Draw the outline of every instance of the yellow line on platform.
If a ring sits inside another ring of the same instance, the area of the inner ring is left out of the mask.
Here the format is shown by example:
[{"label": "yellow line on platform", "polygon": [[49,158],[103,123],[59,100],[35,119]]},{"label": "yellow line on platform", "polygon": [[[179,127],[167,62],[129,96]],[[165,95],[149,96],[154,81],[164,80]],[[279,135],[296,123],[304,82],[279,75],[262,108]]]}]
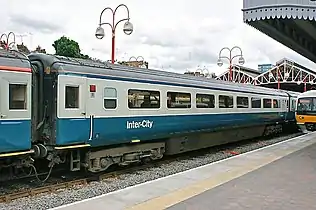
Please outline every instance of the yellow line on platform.
[{"label": "yellow line on platform", "polygon": [[172,192],[163,196],[155,198],[139,204],[126,208],[128,210],[148,210],[152,209],[156,210],[165,209],[178,203],[216,187],[234,179],[244,175],[259,168],[268,164],[285,156],[298,150],[293,149],[291,150],[286,150],[282,152],[278,152],[278,155],[272,155],[260,158],[251,163],[247,165],[242,166],[242,168],[221,173],[214,177],[200,181],[196,183],[181,189]]}]

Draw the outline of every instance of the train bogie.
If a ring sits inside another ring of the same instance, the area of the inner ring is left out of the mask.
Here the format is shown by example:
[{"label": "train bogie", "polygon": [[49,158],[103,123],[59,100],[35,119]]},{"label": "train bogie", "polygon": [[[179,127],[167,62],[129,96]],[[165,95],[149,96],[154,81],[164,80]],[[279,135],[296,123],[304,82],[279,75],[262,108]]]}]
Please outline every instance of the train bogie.
[{"label": "train bogie", "polygon": [[163,142],[144,143],[140,144],[136,142],[132,144],[128,145],[122,145],[117,147],[105,149],[101,149],[94,151],[88,152],[85,158],[84,167],[86,167],[89,171],[93,172],[97,172],[106,170],[110,166],[114,164],[123,165],[127,165],[132,163],[139,162],[146,160],[155,160],[160,159],[163,157],[165,150],[165,143]]}]

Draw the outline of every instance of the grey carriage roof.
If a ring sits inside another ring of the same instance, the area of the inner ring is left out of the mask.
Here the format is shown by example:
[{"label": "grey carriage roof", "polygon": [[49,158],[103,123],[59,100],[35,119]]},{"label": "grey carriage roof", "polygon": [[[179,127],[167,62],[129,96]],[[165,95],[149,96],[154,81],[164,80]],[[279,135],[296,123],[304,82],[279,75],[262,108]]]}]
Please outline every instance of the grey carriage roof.
[{"label": "grey carriage roof", "polygon": [[41,60],[45,65],[58,72],[69,71],[84,75],[85,74],[100,75],[133,79],[140,79],[149,81],[158,81],[176,84],[191,85],[197,86],[203,88],[203,87],[227,90],[241,91],[265,94],[274,95],[280,95],[287,96],[285,91],[261,87],[256,86],[249,84],[244,84],[234,83],[201,77],[199,77],[171,72],[150,69],[138,68],[104,62],[82,59],[73,58],[37,53],[33,53],[28,56],[32,62],[32,60]]},{"label": "grey carriage roof", "polygon": [[26,68],[30,68],[30,62],[27,56],[22,53],[21,52],[8,50],[0,49],[0,66],[8,66]]}]

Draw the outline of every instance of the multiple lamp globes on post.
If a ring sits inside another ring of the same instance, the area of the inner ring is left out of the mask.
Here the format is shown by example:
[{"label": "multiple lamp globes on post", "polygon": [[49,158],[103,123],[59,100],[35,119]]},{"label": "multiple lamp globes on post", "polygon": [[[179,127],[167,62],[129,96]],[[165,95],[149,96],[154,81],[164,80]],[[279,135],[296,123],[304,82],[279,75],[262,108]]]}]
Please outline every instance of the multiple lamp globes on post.
[{"label": "multiple lamp globes on post", "polygon": [[[241,56],[238,60],[238,62],[240,65],[244,65],[245,61],[246,60],[242,57]],[[217,64],[220,68],[223,64],[223,63],[222,59],[219,58],[217,62]]]},{"label": "multiple lamp globes on post", "polygon": [[[220,68],[223,64],[223,59],[227,59],[229,62],[229,81],[233,81],[232,74],[232,62],[234,58],[239,57],[238,62],[241,65],[243,65],[245,62],[241,48],[237,46],[232,47],[231,49],[227,47],[222,48],[219,53],[219,57],[217,61],[217,64]],[[241,53],[233,56],[232,57],[232,52],[234,49],[238,49],[240,52]],[[229,56],[222,56],[222,51],[224,50],[228,50],[229,52]]]},{"label": "multiple lamp globes on post", "polygon": [[[97,39],[103,39],[105,35],[105,32],[103,27],[101,26],[105,25],[109,25],[111,27],[112,37],[112,51],[111,60],[114,65],[115,58],[114,60],[115,48],[115,32],[117,25],[121,22],[125,21],[123,28],[123,32],[127,35],[131,35],[134,29],[133,25],[130,21],[129,11],[128,7],[124,4],[120,4],[113,10],[112,8],[108,7],[107,7],[104,9],[102,11],[100,15],[99,25],[96,30],[95,35]],[[127,12],[127,18],[120,19],[120,20],[115,23],[115,15],[119,7],[125,7]],[[110,22],[102,22],[102,17],[103,13],[107,10],[111,10],[110,11],[112,14],[112,23]]]},{"label": "multiple lamp globes on post", "polygon": [[[0,39],[0,48],[2,48],[6,50],[13,50],[18,51],[18,49],[16,45],[16,37],[15,33],[11,32],[7,33],[9,34],[2,33],[4,34],[1,34]],[[11,42],[9,42],[11,36],[13,36],[13,41]]]},{"label": "multiple lamp globes on post", "polygon": [[[130,21],[126,21],[124,24],[123,28],[123,32],[127,35],[131,35],[133,31],[133,25]],[[102,26],[98,26],[96,30],[95,35],[97,39],[103,39],[105,35],[105,32],[103,27]]]}]

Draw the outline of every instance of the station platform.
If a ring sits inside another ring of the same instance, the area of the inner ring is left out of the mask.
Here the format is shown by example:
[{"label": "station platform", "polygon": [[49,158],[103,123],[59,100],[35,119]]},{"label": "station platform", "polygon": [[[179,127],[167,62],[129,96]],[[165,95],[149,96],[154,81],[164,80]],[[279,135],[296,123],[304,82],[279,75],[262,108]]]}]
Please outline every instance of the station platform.
[{"label": "station platform", "polygon": [[167,209],[171,210],[196,209],[229,210],[243,210],[248,209],[255,210],[260,209],[279,210],[283,209],[290,210],[302,209],[307,210],[316,208],[316,133],[311,133],[276,144],[193,169],[169,176],[120,190],[85,200],[55,208],[53,209],[72,210],[77,210],[90,209],[97,210],[101,209],[110,210],[125,209],[132,210],[152,210]]}]

